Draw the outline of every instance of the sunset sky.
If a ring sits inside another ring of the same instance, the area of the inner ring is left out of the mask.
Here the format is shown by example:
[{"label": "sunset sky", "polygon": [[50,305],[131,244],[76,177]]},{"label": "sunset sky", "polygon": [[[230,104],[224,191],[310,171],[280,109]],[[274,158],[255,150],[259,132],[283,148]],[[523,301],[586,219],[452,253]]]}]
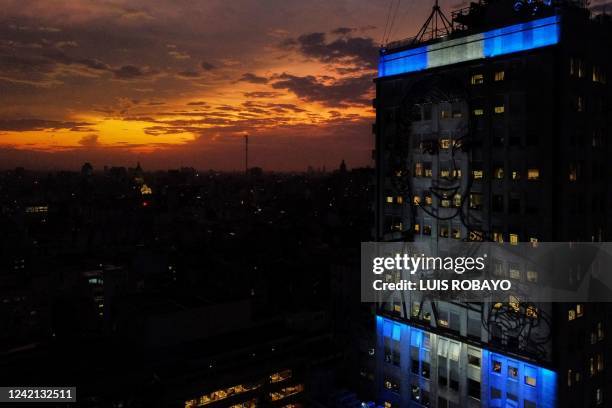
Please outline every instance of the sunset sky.
[{"label": "sunset sky", "polygon": [[[243,168],[243,134],[250,134],[251,165],[270,170],[304,170],[308,165],[334,167],[344,158],[351,167],[371,164],[373,110],[371,106],[377,54],[391,0],[130,0],[0,0],[0,168],[23,166],[28,168],[75,169],[87,160],[99,168],[104,165],[133,165],[138,159],[147,170],[183,166],[229,170]],[[405,0],[400,3],[391,37],[396,39],[413,35],[428,14],[432,2],[423,0]],[[449,12],[460,1],[447,1],[440,4]]]}]

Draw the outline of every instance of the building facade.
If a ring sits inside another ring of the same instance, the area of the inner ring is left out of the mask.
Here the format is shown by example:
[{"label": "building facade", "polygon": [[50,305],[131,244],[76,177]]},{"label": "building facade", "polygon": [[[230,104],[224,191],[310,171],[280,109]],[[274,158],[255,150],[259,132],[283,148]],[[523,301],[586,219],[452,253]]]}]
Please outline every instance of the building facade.
[{"label": "building facade", "polygon": [[[458,241],[494,241],[506,246],[520,243],[609,241],[612,198],[608,178],[612,170],[609,163],[612,95],[608,81],[611,65],[608,49],[612,49],[612,23],[606,15],[596,15],[577,2],[489,0],[453,13],[452,27],[442,35],[433,31],[430,39],[417,38],[390,44],[381,50],[376,90],[376,146],[377,180],[375,238],[379,241],[412,241],[426,243],[435,253]],[[377,305],[374,379],[379,404],[386,406],[477,407],[605,407],[612,395],[605,395],[610,384],[607,330],[610,318],[608,304],[525,303],[511,297],[503,304],[438,302],[415,293]],[[537,286],[539,274],[527,265],[506,262],[495,266],[498,276]]]}]

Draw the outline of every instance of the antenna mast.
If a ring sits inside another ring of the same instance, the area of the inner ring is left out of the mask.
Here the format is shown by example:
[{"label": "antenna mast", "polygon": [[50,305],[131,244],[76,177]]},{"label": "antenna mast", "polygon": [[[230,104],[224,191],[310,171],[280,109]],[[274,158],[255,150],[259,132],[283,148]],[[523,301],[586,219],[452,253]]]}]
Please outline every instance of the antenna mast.
[{"label": "antenna mast", "polygon": [[453,26],[451,22],[445,15],[440,8],[437,0],[435,0],[431,13],[422,27],[414,38],[414,44],[448,35],[452,32],[452,28]]},{"label": "antenna mast", "polygon": [[249,135],[247,134],[246,133],[244,137],[245,145],[245,174],[248,174],[249,165],[248,164],[248,153]]}]

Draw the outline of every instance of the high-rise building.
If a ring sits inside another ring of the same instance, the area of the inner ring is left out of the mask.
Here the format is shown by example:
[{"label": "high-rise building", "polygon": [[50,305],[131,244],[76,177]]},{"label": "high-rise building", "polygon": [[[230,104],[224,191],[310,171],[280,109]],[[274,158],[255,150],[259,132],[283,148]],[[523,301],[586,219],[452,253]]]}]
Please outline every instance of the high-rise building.
[{"label": "high-rise building", "polygon": [[[490,0],[471,4],[446,19],[435,5],[430,22],[441,16],[442,25],[426,24],[416,38],[388,44],[381,50],[376,90],[376,150],[377,178],[375,240],[428,242],[434,250],[457,241],[489,241],[503,243],[558,241],[607,241],[612,233],[612,192],[609,187],[612,90],[607,81],[611,74],[612,23],[608,15],[592,13],[580,1],[530,1]],[[598,303],[547,303],[525,305],[518,299],[508,299],[507,303],[462,303],[427,300],[414,293],[405,298],[387,301],[377,307],[374,379],[378,403],[386,407],[594,407],[611,405],[609,332],[610,318],[609,305]],[[499,264],[499,276],[538,285],[538,274],[526,265]]]}]

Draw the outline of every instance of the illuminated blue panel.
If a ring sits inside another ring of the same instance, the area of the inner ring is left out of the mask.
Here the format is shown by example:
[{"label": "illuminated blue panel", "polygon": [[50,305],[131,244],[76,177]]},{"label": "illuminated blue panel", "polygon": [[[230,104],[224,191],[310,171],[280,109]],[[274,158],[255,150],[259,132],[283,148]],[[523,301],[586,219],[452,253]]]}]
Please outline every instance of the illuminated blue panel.
[{"label": "illuminated blue panel", "polygon": [[489,407],[523,407],[528,402],[532,402],[539,408],[554,408],[556,403],[556,373],[552,371],[526,362],[511,358],[482,349],[482,369],[483,399]]},{"label": "illuminated blue panel", "polygon": [[[555,408],[556,404],[557,382],[557,376],[555,372],[528,362],[508,357],[482,348],[481,371],[482,406],[512,408],[523,408],[525,403],[532,402],[538,408]],[[402,350],[407,351],[412,347],[422,349],[424,338],[427,334],[424,330],[376,315],[378,342],[378,376],[382,375],[384,365],[382,349],[384,338],[398,340],[401,332]],[[379,396],[380,401],[389,401],[399,404],[401,399],[409,398],[405,395],[401,396],[381,387]],[[419,383],[424,390],[429,381],[421,379]],[[423,350],[420,350],[420,360],[424,357]],[[403,367],[402,370],[410,371],[410,367]]]},{"label": "illuminated blue panel", "polygon": [[396,52],[398,53],[384,55],[380,57],[379,64],[379,77],[401,74],[402,73],[418,71],[423,70],[428,68],[427,46],[417,48]]},{"label": "illuminated blue panel", "polygon": [[413,72],[484,58],[488,58],[558,44],[560,37],[560,16],[552,16],[544,18],[455,39],[443,41],[429,45],[381,55],[379,61],[379,77],[383,77],[405,73]]},{"label": "illuminated blue panel", "polygon": [[393,326],[392,339],[396,341],[400,341],[401,333],[401,325],[396,323],[394,323]]},{"label": "illuminated blue panel", "polygon": [[559,16],[550,17],[489,31],[484,34],[484,57],[493,57],[547,46],[557,44],[559,40]]}]

